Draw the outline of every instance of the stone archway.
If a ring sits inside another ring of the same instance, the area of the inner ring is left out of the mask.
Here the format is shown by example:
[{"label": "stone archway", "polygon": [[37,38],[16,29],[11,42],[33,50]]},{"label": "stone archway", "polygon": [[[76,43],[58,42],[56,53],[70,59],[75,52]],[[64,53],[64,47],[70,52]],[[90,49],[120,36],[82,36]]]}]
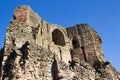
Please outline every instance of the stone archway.
[{"label": "stone archway", "polygon": [[52,41],[53,41],[55,45],[64,46],[65,44],[65,39],[63,34],[59,29],[55,29],[52,33]]}]

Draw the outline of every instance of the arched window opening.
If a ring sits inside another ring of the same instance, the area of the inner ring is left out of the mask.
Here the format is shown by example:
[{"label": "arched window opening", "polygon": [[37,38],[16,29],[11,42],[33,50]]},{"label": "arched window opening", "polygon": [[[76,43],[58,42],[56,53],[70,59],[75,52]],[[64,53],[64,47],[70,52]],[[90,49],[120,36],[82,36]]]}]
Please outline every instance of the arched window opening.
[{"label": "arched window opening", "polygon": [[80,47],[78,39],[77,40],[76,38],[72,40],[73,49],[74,48],[79,48]]},{"label": "arched window opening", "polygon": [[55,29],[52,33],[52,41],[55,42],[53,43],[57,45],[64,46],[65,45],[65,41],[63,33],[58,29]]}]

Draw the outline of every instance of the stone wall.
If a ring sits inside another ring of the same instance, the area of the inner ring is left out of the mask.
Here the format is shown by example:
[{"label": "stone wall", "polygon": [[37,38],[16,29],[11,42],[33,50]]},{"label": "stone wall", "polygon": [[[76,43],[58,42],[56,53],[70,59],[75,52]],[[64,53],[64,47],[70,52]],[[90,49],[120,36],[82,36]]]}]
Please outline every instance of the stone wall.
[{"label": "stone wall", "polygon": [[101,48],[102,42],[101,38],[98,36],[97,32],[92,29],[88,24],[82,24],[73,26],[69,28],[64,28],[60,26],[48,23],[42,19],[35,13],[32,11],[30,7],[24,5],[19,7],[14,10],[14,16],[6,32],[6,36],[4,48],[0,51],[0,60],[1,58],[0,67],[0,72],[1,80],[103,80],[101,79],[108,80],[116,80],[120,79],[119,73],[110,65],[110,63],[105,61],[103,53]]},{"label": "stone wall", "polygon": [[95,31],[87,24],[79,24],[81,25],[76,25],[70,28],[67,28],[68,35],[72,44],[73,48],[72,46],[72,53],[77,56],[78,56],[80,60],[82,59],[91,64],[92,66],[94,63],[94,61],[98,60],[102,62],[106,61],[105,60],[102,52],[101,45],[102,44],[100,40],[101,40],[101,39]]},{"label": "stone wall", "polygon": [[[98,45],[102,45],[101,44],[99,40],[101,39],[96,35],[94,30],[89,27],[90,26],[86,24],[76,25],[71,28],[67,28],[67,29],[60,27],[57,25],[50,24],[38,17],[38,15],[33,12],[29,7],[24,6],[17,8],[15,10],[15,17],[11,22],[11,24],[6,34],[9,34],[7,35],[6,36],[6,44],[4,45],[9,45],[6,47],[5,48],[6,53],[9,53],[9,49],[8,51],[6,48],[12,46],[11,48],[13,47],[20,48],[25,41],[28,41],[33,43],[45,47],[43,48],[48,48],[50,49],[60,56],[62,60],[63,59],[67,64],[71,57],[70,54],[71,54],[70,50],[74,50],[72,52],[76,53],[77,54],[78,52],[80,59],[86,60],[84,61],[88,62],[87,61],[91,64],[93,64],[95,60],[105,61],[104,60],[104,59],[100,48],[102,47]],[[78,46],[75,48],[76,43]],[[101,58],[97,56],[101,56],[103,58]],[[62,52],[63,50],[64,52],[64,53]],[[99,44],[98,43],[99,41]]]}]

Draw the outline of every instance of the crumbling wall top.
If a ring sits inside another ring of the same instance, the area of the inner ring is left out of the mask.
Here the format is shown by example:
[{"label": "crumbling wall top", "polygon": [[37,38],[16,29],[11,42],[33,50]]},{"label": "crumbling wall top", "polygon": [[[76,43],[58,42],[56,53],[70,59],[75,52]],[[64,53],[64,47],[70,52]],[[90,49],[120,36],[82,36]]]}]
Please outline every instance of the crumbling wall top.
[{"label": "crumbling wall top", "polygon": [[23,6],[17,7],[14,11],[14,16],[13,20],[15,20],[19,22],[25,23],[27,25],[34,26],[38,25],[41,21],[42,20],[38,15],[37,13],[34,13],[30,7],[26,5],[21,5]]}]

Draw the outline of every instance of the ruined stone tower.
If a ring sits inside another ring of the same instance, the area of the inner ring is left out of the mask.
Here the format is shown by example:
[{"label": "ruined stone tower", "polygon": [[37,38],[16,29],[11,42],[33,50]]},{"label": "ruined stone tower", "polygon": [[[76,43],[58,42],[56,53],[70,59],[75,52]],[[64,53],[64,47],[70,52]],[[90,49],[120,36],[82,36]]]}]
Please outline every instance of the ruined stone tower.
[{"label": "ruined stone tower", "polygon": [[[102,69],[97,71],[101,71],[100,73],[96,71],[96,73],[94,68],[96,60],[97,61],[104,64],[106,62],[104,58],[103,53],[101,48],[102,42],[101,38],[98,36],[97,32],[92,29],[88,24],[82,24],[73,26],[69,28],[64,28],[60,26],[48,23],[42,19],[35,13],[32,11],[30,7],[26,6],[22,6],[17,8],[14,10],[14,16],[10,23],[9,27],[7,28],[5,44],[4,43],[4,48],[0,51],[1,57],[1,79],[4,80],[94,80],[98,78],[99,80],[100,76],[99,74],[102,74]],[[109,75],[105,77],[108,80],[109,80],[109,76],[113,76],[113,80],[117,80],[118,79],[118,75],[114,76],[116,75],[112,73],[118,73],[115,71],[108,71]],[[113,69],[111,65],[109,65],[108,69]],[[87,65],[85,69],[85,67],[81,68],[81,64],[83,66]],[[87,74],[87,72],[89,73],[91,74]],[[85,73],[84,77],[83,73]]]}]

